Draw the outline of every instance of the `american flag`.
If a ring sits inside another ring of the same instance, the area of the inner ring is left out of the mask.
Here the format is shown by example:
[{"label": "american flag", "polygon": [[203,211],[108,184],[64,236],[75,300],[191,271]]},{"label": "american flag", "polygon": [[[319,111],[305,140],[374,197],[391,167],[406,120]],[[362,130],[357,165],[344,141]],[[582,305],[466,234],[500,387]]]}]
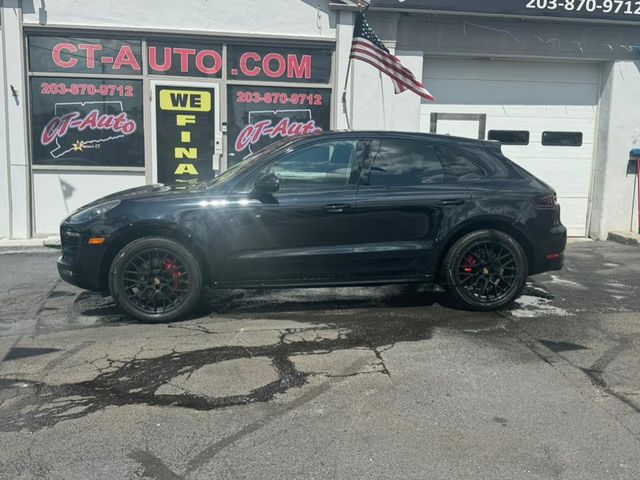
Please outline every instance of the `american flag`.
[{"label": "american flag", "polygon": [[410,70],[404,66],[399,58],[391,53],[380,40],[368,23],[363,12],[358,12],[356,20],[350,58],[362,61],[371,65],[390,77],[394,85],[395,93],[397,94],[410,90],[427,100],[434,101],[434,98],[419,80],[418,81]]}]

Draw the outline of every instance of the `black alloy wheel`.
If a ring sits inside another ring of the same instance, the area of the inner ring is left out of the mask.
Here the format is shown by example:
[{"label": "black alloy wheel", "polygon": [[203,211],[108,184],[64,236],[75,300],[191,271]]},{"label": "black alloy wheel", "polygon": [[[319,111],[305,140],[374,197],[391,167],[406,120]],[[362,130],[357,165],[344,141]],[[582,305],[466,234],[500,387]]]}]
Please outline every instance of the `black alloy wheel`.
[{"label": "black alloy wheel", "polygon": [[142,321],[155,322],[165,322],[175,320],[192,310],[199,300],[202,289],[202,275],[197,259],[187,248],[175,241],[156,237],[149,237],[136,240],[125,247],[115,258],[110,271],[109,284],[112,295],[117,304],[131,316]]},{"label": "black alloy wheel", "polygon": [[124,270],[123,279],[123,293],[131,303],[135,304],[137,308],[147,313],[156,314],[166,314],[178,308],[188,294],[190,282],[186,267],[179,257],[165,249],[154,248],[144,251],[130,259]]},{"label": "black alloy wheel", "polygon": [[512,303],[521,293],[526,283],[527,273],[527,260],[521,246],[510,236],[502,232],[493,230],[483,230],[466,235],[453,245],[445,260],[445,273],[451,293],[465,308],[483,311],[496,310]]}]

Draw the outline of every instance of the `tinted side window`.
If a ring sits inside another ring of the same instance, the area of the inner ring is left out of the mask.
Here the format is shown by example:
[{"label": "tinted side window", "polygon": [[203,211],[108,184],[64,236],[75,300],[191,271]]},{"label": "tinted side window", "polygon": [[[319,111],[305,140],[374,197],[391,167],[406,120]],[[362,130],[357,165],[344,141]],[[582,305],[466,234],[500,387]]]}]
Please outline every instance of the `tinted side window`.
[{"label": "tinted side window", "polygon": [[302,187],[306,188],[332,186],[346,186],[349,182],[356,155],[357,141],[337,141],[317,144],[289,153],[272,163],[269,171],[280,176],[282,188],[293,188]]},{"label": "tinted side window", "polygon": [[363,179],[362,184],[372,186],[413,186],[426,184],[443,183],[444,179],[443,169],[432,145],[423,142],[394,140],[382,140],[378,153],[374,155],[373,162],[368,173]]},{"label": "tinted side window", "polygon": [[448,147],[438,147],[438,152],[445,170],[445,182],[468,181],[480,180],[486,176],[485,172],[470,159],[458,151]]}]

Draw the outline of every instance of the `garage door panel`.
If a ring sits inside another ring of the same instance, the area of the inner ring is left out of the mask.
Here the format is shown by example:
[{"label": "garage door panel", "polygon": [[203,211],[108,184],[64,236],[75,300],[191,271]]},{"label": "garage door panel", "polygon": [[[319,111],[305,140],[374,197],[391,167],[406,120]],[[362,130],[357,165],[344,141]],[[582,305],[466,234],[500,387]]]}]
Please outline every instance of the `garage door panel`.
[{"label": "garage door panel", "polygon": [[[585,236],[592,173],[598,98],[600,93],[600,73],[597,64],[518,61],[465,59],[425,58],[424,81],[437,99],[437,103],[424,103],[421,111],[420,126],[423,131],[431,131],[431,113],[486,114],[486,135],[492,130],[524,130],[529,132],[529,145],[503,145],[503,152],[509,158],[556,189],[563,209],[563,221],[573,236]],[[582,132],[582,145],[569,147],[542,145],[542,132]],[[438,120],[437,131],[441,133],[469,132],[468,136],[477,137],[473,129],[465,129],[460,125],[446,125]]]},{"label": "garage door panel", "polygon": [[502,129],[507,130],[512,129],[516,126],[533,133],[541,133],[545,131],[568,131],[568,125],[572,126],[570,131],[583,132],[583,138],[594,139],[594,131],[593,127],[595,119],[590,118],[588,119],[567,117],[555,118],[551,120],[542,118],[520,116],[498,117],[495,116],[487,121],[487,129]]},{"label": "garage door panel", "polygon": [[[590,168],[584,168],[590,166],[590,161],[581,159],[568,159],[564,161],[556,163],[555,167],[551,166],[549,162],[541,159],[533,158],[527,159],[519,159],[516,163],[534,175],[551,184],[559,191],[564,188],[569,188],[574,192],[578,186],[580,195],[584,196],[588,196],[591,179],[591,173]],[[510,159],[515,158],[511,155],[505,155]]]},{"label": "garage door panel", "polygon": [[549,116],[527,115],[523,112],[517,115],[501,110],[494,110],[484,106],[481,110],[476,106],[472,107],[466,106],[448,106],[436,105],[431,107],[422,109],[421,116],[421,123],[428,126],[431,120],[431,113],[454,113],[475,114],[482,113],[487,115],[487,131],[492,129],[511,130],[517,126],[532,132],[541,133],[545,131],[567,131],[568,122],[569,120],[572,130],[582,132],[585,140],[591,143],[594,137],[594,124],[596,120],[596,113],[590,111],[572,115],[566,115],[564,110],[557,112],[550,111]]},{"label": "garage door panel", "polygon": [[[541,171],[545,172],[545,174],[551,174],[562,175],[568,183],[572,179],[566,178],[569,174],[572,177],[584,175],[586,178],[590,178],[591,172],[585,168],[585,159],[566,159],[562,161],[557,161],[553,167],[549,162],[539,158],[528,158],[526,159],[519,159],[516,163],[526,169],[532,168]],[[514,155],[506,155],[508,158],[513,159]]]},{"label": "garage door panel", "polygon": [[552,187],[560,197],[571,197],[588,199],[588,188],[584,187],[590,182],[590,178],[587,176],[577,176],[575,181],[568,182],[562,175],[555,175],[542,171],[538,171],[534,168],[525,168],[529,172]]},{"label": "garage door panel", "polygon": [[[576,105],[536,105],[532,106],[524,105],[494,105],[484,104],[483,107],[486,111],[482,112],[492,115],[503,116],[510,118],[517,117],[537,119],[551,121],[555,119],[560,120],[564,118],[569,118],[578,120],[582,119],[587,122],[595,119],[597,114],[597,110],[594,106]],[[478,108],[475,104],[471,105],[451,104],[443,104],[438,97],[438,102],[431,104],[423,104],[421,114],[428,115],[432,112],[445,113],[449,112],[462,113],[476,113]]]},{"label": "garage door panel", "polygon": [[[567,173],[569,169],[560,168],[555,172],[546,168],[542,165],[523,161],[520,165],[532,174],[541,179],[550,183],[560,191],[572,191],[583,196],[588,196],[588,187],[590,180],[590,175],[576,172],[572,174]],[[566,178],[570,175],[571,178]]]},{"label": "garage door panel", "polygon": [[[537,158],[527,158],[523,159],[518,159],[517,163],[525,168],[529,167],[533,167],[544,170],[544,171],[549,173],[558,172],[563,175],[588,175],[591,173],[584,168],[585,160],[581,159],[563,159],[565,160],[555,162],[555,167],[543,159]],[[514,158],[511,154],[506,156],[511,159]]]},{"label": "garage door panel", "polygon": [[528,151],[521,151],[527,147],[512,146],[503,145],[502,150],[505,155],[510,158],[517,158],[517,162],[532,161],[539,163],[547,162],[551,160],[555,161],[556,165],[562,167],[573,162],[591,162],[592,156],[587,148],[575,147],[552,147],[530,144],[528,147],[533,147]]},{"label": "garage door panel", "polygon": [[587,130],[591,131],[596,116],[583,117],[585,116],[570,116],[551,113],[546,117],[519,115],[498,114],[494,113],[487,113],[487,115],[492,115],[492,117],[488,122],[489,125],[507,127],[511,127],[515,124],[526,124],[527,130],[536,129],[541,131],[554,130],[560,128],[564,131],[567,127],[567,120],[571,121],[571,125],[578,130]]},{"label": "garage door panel", "polygon": [[541,90],[541,86],[532,81],[512,83],[497,81],[457,79],[449,79],[435,80],[431,78],[426,78],[425,83],[436,98],[439,103],[463,103],[469,105],[521,105],[524,97],[532,105],[575,105],[579,106],[590,105],[594,94],[597,90],[594,86],[590,85],[559,83],[544,83],[544,96],[531,94],[532,91]]},{"label": "garage door panel", "polygon": [[570,236],[586,236],[586,227],[584,219],[587,217],[588,211],[588,200],[577,198],[558,198],[561,206],[561,220],[567,229]]},{"label": "garage door panel", "polygon": [[[424,71],[426,77],[438,79],[455,78],[466,78],[476,80],[531,81],[542,83],[554,82],[565,83],[579,83],[599,86],[599,77],[593,75],[595,65],[586,63],[560,62],[547,62],[500,60],[473,59],[465,58],[456,59],[448,58],[426,57]],[[552,76],[548,76],[550,71],[554,72]]]},{"label": "garage door panel", "polygon": [[[574,183],[566,183],[562,177],[544,174],[541,174],[528,170],[533,174],[552,187],[557,193],[559,198],[581,198],[588,201],[588,192],[582,184]],[[580,177],[581,181],[588,182],[590,178]]]},{"label": "garage door panel", "polygon": [[575,131],[583,133],[583,138],[594,138],[593,124],[595,119],[588,119],[572,117],[556,117],[551,120],[543,118],[520,116],[514,116],[498,117],[494,116],[487,119],[487,128],[491,129],[512,130],[516,126],[530,132],[541,133],[545,131],[567,131],[568,125],[571,124],[571,131]]}]

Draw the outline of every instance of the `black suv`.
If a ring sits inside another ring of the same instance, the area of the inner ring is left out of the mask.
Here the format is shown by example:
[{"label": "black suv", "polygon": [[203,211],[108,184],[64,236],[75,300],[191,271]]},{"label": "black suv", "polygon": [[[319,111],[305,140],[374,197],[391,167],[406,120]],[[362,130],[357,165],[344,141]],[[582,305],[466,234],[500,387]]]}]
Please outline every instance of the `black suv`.
[{"label": "black suv", "polygon": [[249,157],[210,182],[186,186],[148,186],[125,191],[96,201],[71,215],[61,226],[62,255],[57,264],[63,279],[82,288],[110,294],[126,313],[143,321],[171,321],[187,314],[198,302],[203,288],[258,288],[339,286],[437,282],[443,284],[462,307],[474,310],[493,310],[506,306],[519,296],[529,275],[562,268],[567,235],[553,189],[504,157],[497,143],[434,135],[380,132],[325,133],[279,141]]}]

